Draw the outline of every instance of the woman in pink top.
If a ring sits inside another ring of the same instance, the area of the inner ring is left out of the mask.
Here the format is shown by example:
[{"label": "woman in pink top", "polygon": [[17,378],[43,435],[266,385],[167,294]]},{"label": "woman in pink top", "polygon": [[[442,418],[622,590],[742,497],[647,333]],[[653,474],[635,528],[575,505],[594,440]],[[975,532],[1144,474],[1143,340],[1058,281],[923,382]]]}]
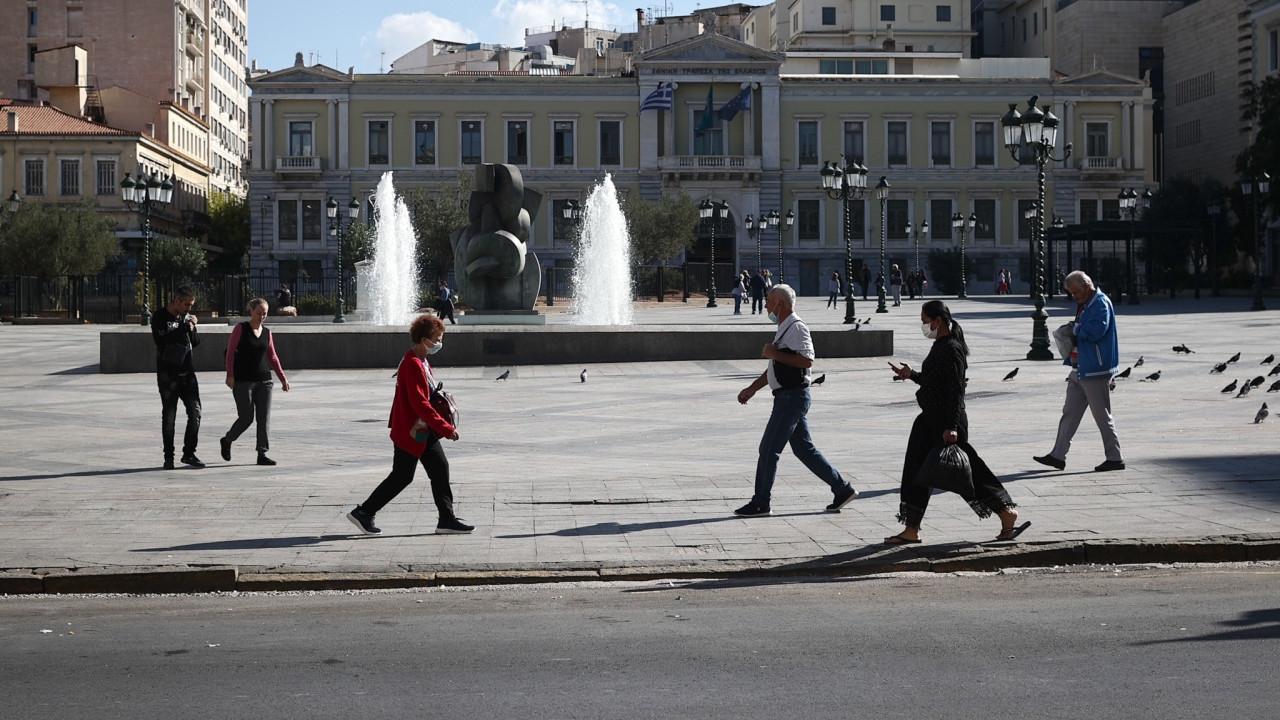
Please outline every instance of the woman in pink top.
[{"label": "woman in pink top", "polygon": [[272,390],[271,371],[279,378],[283,390],[288,393],[290,386],[274,348],[270,330],[263,325],[268,312],[268,302],[261,298],[254,298],[249,304],[250,320],[237,325],[231,335],[226,352],[226,385],[232,389],[237,408],[237,419],[227,433],[220,441],[222,458],[229,462],[231,458],[231,445],[257,418],[257,465],[276,465],[266,454],[269,448],[268,429]]}]

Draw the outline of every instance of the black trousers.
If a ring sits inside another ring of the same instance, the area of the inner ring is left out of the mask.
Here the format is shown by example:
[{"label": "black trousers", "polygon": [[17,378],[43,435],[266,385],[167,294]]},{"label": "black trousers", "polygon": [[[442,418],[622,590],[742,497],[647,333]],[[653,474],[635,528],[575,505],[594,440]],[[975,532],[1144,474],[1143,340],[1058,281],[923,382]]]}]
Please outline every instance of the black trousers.
[{"label": "black trousers", "polygon": [[751,297],[751,309],[752,313],[763,312],[764,310],[764,298],[763,294],[758,295],[753,293]]},{"label": "black trousers", "polygon": [[175,427],[178,402],[181,400],[185,407],[187,419],[184,436],[183,456],[194,454],[197,446],[202,413],[198,382],[195,372],[182,374],[166,372],[157,372],[158,387],[162,402],[162,433],[164,457],[171,460],[175,453]]},{"label": "black trousers", "polygon": [[392,471],[359,507],[367,514],[372,517],[409,485],[413,480],[417,464],[421,463],[429,478],[433,496],[441,521],[454,520],[453,497],[450,485],[449,465],[439,438],[435,437],[430,441],[420,458],[405,450],[395,446]]},{"label": "black trousers", "polygon": [[437,301],[436,305],[437,315],[442,321],[447,318],[451,324],[456,324],[454,317],[454,306],[452,302],[444,301]]},{"label": "black trousers", "polygon": [[268,433],[273,383],[269,381],[245,381],[237,380],[232,390],[237,409],[237,418],[225,436],[228,443],[236,441],[248,427],[256,421],[257,425],[256,438],[256,449],[259,454],[266,453],[269,449]]},{"label": "black trousers", "polygon": [[[900,508],[896,519],[908,527],[919,528],[933,492],[931,487],[914,485],[913,481],[923,464],[930,450],[941,443],[943,430],[948,430],[922,413],[916,418],[911,431],[904,460],[900,494]],[[968,457],[971,465],[975,491],[972,497],[962,497],[980,518],[985,518],[1016,506],[1001,483],[967,440],[967,416],[962,413],[960,427],[956,429],[959,436],[958,444]]]}]

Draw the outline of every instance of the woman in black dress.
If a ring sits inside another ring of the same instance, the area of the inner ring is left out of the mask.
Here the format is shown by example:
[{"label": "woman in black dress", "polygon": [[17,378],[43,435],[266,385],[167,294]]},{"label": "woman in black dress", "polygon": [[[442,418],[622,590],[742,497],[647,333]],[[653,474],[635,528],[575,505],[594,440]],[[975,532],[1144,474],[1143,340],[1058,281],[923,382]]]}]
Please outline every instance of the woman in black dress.
[{"label": "woman in black dress", "polygon": [[1015,505],[1001,483],[968,442],[968,425],[964,400],[968,350],[960,324],[953,319],[947,305],[938,299],[923,303],[921,311],[922,333],[935,341],[919,371],[914,371],[905,363],[898,367],[888,363],[899,378],[912,380],[920,386],[915,396],[922,411],[915,420],[908,440],[902,476],[900,509],[896,518],[906,526],[903,532],[885,539],[884,545],[918,544],[920,527],[933,489],[913,483],[930,450],[940,444],[958,443],[969,459],[973,475],[974,495],[964,498],[981,519],[996,514],[1001,519],[1002,529],[996,541],[1011,540],[1019,535],[1029,526],[1030,522],[1019,523]]}]

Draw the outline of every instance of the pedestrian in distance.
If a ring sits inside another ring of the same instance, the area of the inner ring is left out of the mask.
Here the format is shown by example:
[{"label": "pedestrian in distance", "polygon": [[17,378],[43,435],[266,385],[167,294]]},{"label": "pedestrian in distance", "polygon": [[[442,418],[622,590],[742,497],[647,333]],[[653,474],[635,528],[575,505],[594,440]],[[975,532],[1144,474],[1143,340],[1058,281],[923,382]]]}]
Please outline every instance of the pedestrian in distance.
[{"label": "pedestrian in distance", "polygon": [[927,277],[923,268],[918,268],[916,272],[916,282],[918,294],[922,299],[924,296],[924,292],[927,287]]},{"label": "pedestrian in distance", "polygon": [[409,331],[412,347],[403,356],[396,374],[397,382],[389,422],[390,436],[394,446],[392,470],[365,501],[348,513],[347,518],[365,534],[376,535],[382,532],[374,523],[375,515],[412,482],[417,464],[421,464],[428,476],[435,505],[439,514],[436,534],[467,534],[475,528],[456,517],[450,483],[449,464],[440,441],[443,437],[453,441],[459,440],[458,431],[433,408],[430,401],[431,393],[437,392],[437,385],[427,356],[441,350],[445,326],[438,317],[422,314],[411,324]]},{"label": "pedestrian in distance", "polygon": [[890,269],[889,280],[894,306],[901,306],[903,277],[898,265],[893,263]]},{"label": "pedestrian in distance", "polygon": [[1000,295],[1007,294],[1008,290],[1006,270],[1000,269],[997,274],[996,287],[996,294]]},{"label": "pedestrian in distance", "polygon": [[165,469],[174,469],[176,415],[178,401],[183,403],[187,417],[184,435],[181,463],[202,469],[205,465],[196,455],[202,411],[198,382],[192,354],[201,341],[197,329],[198,320],[192,312],[195,301],[194,292],[188,286],[180,286],[173,292],[169,304],[152,315],[150,324],[152,336],[156,346],[157,381],[162,403],[162,437]]},{"label": "pedestrian in distance", "polygon": [[1072,367],[1067,379],[1067,392],[1054,446],[1047,455],[1034,457],[1035,461],[1060,470],[1065,468],[1065,458],[1086,409],[1090,411],[1101,433],[1106,461],[1095,467],[1096,471],[1121,470],[1125,467],[1111,409],[1109,384],[1119,368],[1116,317],[1111,299],[1097,287],[1086,273],[1076,270],[1065,276],[1064,287],[1077,303],[1075,318],[1069,325],[1077,347],[1063,363]]},{"label": "pedestrian in distance", "polygon": [[277,313],[282,316],[297,316],[297,309],[293,306],[292,292],[287,284],[282,283],[279,288],[276,294],[276,301]]},{"label": "pedestrian in distance", "polygon": [[762,313],[764,308],[764,302],[766,286],[764,274],[763,270],[757,270],[750,280],[751,308],[752,314]]},{"label": "pedestrian in distance", "polygon": [[870,267],[863,263],[861,273],[862,292],[864,301],[868,299],[869,288],[871,283],[871,276]]},{"label": "pedestrian in distance", "polygon": [[898,520],[906,526],[902,532],[882,541],[888,545],[914,544],[920,542],[920,527],[932,494],[932,488],[916,484],[915,479],[931,450],[938,445],[958,444],[968,457],[972,473],[974,491],[972,496],[963,498],[981,519],[996,514],[1003,524],[996,541],[1010,540],[1023,532],[1030,523],[1017,524],[1016,506],[999,480],[968,442],[968,420],[965,405],[965,376],[969,351],[961,326],[952,316],[949,307],[939,299],[924,302],[921,311],[922,333],[934,341],[919,371],[913,370],[905,362],[900,366],[888,363],[899,379],[910,380],[920,385],[915,397],[921,411],[913,423],[908,440],[902,471]]},{"label": "pedestrian in distance", "polygon": [[256,420],[256,438],[257,464],[268,466],[277,464],[265,454],[269,451],[268,433],[273,384],[270,377],[273,370],[284,392],[289,392],[290,385],[275,350],[271,331],[264,323],[269,311],[268,301],[256,297],[247,304],[251,319],[236,325],[231,334],[226,353],[226,384],[232,391],[237,410],[237,419],[220,441],[221,456],[226,461],[231,461],[231,446]]},{"label": "pedestrian in distance", "polygon": [[829,294],[828,309],[834,307],[839,309],[838,300],[841,290],[841,284],[839,272],[833,272],[829,281],[829,286],[828,290]]},{"label": "pedestrian in distance", "polygon": [[757,517],[771,514],[771,491],[782,451],[789,444],[796,457],[812,472],[829,485],[834,495],[833,502],[826,507],[828,512],[837,512],[858,495],[854,489],[813,445],[806,418],[811,401],[809,386],[815,353],[809,329],[794,311],[795,291],[787,284],[778,284],[767,296],[766,307],[771,321],[779,324],[773,342],[764,346],[761,355],[770,361],[765,371],[737,395],[738,402],[745,405],[761,388],[770,387],[773,395],[773,407],[760,442],[753,497],[750,502],[734,511],[740,517]]},{"label": "pedestrian in distance", "polygon": [[904,273],[904,284],[908,294],[908,299],[915,299],[917,295],[916,288],[916,273],[913,271],[908,271]]},{"label": "pedestrian in distance", "polygon": [[435,307],[438,316],[441,320],[448,319],[451,324],[456,324],[454,317],[454,309],[455,305],[452,291],[448,287],[446,281],[441,280],[438,285],[438,295]]},{"label": "pedestrian in distance", "polygon": [[732,291],[734,299],[734,315],[741,315],[741,307],[744,297],[747,293],[747,284],[749,280],[747,276],[747,272],[745,270],[735,277],[735,285]]}]

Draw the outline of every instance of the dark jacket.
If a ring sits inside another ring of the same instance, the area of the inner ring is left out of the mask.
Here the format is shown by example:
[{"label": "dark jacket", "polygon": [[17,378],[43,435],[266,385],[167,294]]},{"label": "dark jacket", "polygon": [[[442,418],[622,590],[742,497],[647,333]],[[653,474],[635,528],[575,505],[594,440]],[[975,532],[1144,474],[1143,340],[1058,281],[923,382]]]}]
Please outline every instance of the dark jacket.
[{"label": "dark jacket", "polygon": [[911,379],[920,386],[916,394],[917,402],[924,415],[939,428],[960,431],[964,422],[965,404],[964,400],[965,388],[964,380],[967,367],[967,361],[961,346],[954,336],[949,335],[935,340],[920,369],[912,371]]},{"label": "dark jacket", "polygon": [[[184,373],[195,372],[192,356],[192,348],[199,345],[200,339],[197,330],[189,328],[185,317],[178,317],[169,312],[168,307],[161,307],[151,316],[151,331],[156,347],[157,372]],[[171,345],[182,345],[187,349],[180,363],[170,363],[165,361],[165,349]]]},{"label": "dark jacket", "polygon": [[750,290],[752,298],[761,298],[763,297],[766,286],[765,280],[762,274],[758,273],[751,277],[750,284]]}]

